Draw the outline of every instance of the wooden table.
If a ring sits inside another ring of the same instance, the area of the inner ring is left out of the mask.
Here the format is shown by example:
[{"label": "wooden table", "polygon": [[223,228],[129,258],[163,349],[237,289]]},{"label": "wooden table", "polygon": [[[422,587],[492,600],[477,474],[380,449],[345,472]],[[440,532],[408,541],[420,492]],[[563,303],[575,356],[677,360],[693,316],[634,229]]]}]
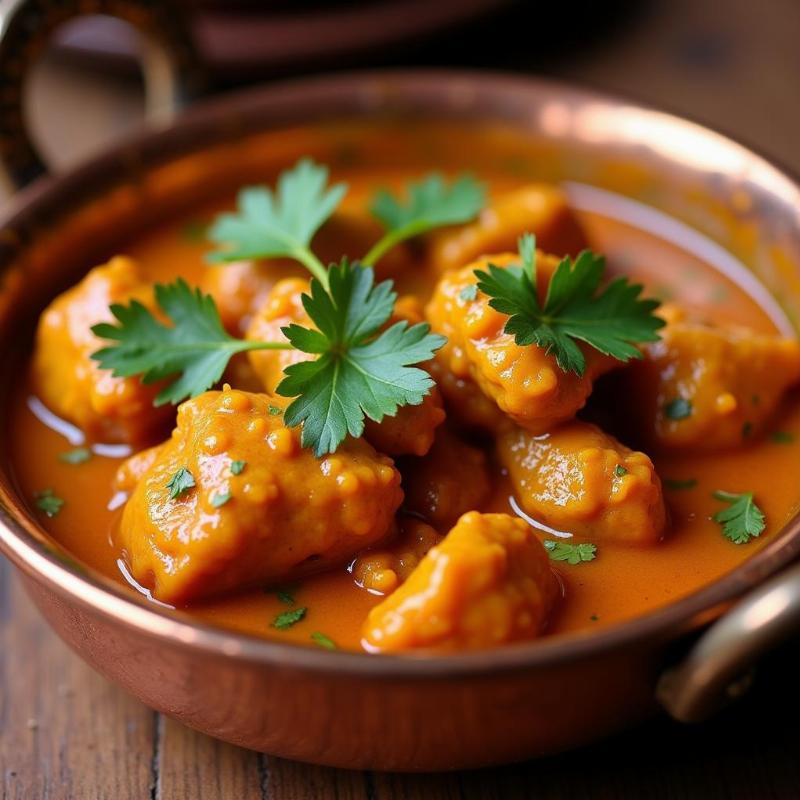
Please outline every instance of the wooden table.
[{"label": "wooden table", "polygon": [[[456,774],[408,776],[340,771],[298,764],[234,748],[189,730],[149,710],[91,671],[49,631],[29,602],[7,564],[0,557],[0,800],[242,800],[302,798],[342,798],[364,800],[471,798],[693,798],[792,799],[800,797],[800,680],[800,644],[787,648],[765,663],[751,695],[710,723],[686,728],[663,718],[585,750],[518,766]],[[604,50],[598,48],[554,62],[548,69],[558,75],[631,94],[733,132],[800,171],[800,47],[800,1],[783,0],[757,5],[748,0],[677,0],[652,3]],[[94,149],[108,128],[124,129],[138,112],[137,98],[84,73],[78,82],[62,64],[38,74],[34,83],[40,99],[33,110],[44,152],[58,165]],[[526,54],[516,51],[494,65],[528,69],[532,62]],[[541,34],[531,32],[532,47]]]}]

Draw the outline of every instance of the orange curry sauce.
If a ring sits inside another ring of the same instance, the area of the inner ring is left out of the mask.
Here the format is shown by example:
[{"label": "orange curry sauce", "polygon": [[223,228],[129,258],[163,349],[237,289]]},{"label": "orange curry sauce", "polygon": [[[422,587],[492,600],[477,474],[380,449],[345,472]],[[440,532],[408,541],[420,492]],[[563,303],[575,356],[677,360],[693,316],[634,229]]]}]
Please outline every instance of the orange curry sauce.
[{"label": "orange curry sauce", "polygon": [[[791,395],[771,427],[793,435],[775,438],[768,435],[731,452],[717,454],[682,453],[654,459],[661,479],[697,479],[695,487],[679,490],[664,489],[671,519],[668,536],[657,546],[635,548],[601,542],[596,560],[576,565],[554,564],[566,594],[548,628],[548,635],[593,628],[628,619],[671,602],[708,584],[753,554],[780,529],[798,507],[796,467],[800,442],[800,404]],[[66,501],[59,514],[41,523],[76,558],[121,582],[126,581],[114,530],[121,513],[113,495],[112,479],[125,454],[125,447],[108,450],[99,447],[86,463],[68,464],[58,458],[74,445],[54,426],[45,425],[31,410],[31,390],[17,393],[10,422],[10,436],[18,483],[27,498],[48,487]],[[593,250],[606,254],[611,268],[645,281],[649,292],[699,309],[711,321],[735,322],[761,332],[775,333],[777,324],[742,288],[696,254],[598,210],[576,210]],[[360,649],[361,623],[381,598],[358,587],[347,568],[304,579],[290,588],[296,603],[309,609],[304,620],[281,632],[270,626],[277,614],[288,609],[275,590],[259,588],[192,605],[188,611],[199,619],[255,635],[308,644],[311,632],[322,631],[343,648]],[[181,219],[169,221],[119,248],[141,262],[149,278],[163,282],[179,274],[196,283],[206,268],[203,254],[210,248],[196,229],[221,209],[233,207],[231,196]],[[715,490],[753,491],[767,518],[767,531],[758,539],[739,547],[724,538],[719,525],[709,518],[722,507],[710,494]],[[398,184],[408,176],[377,174],[355,167],[339,170],[352,186],[348,202],[362,207],[371,189],[378,184]],[[511,513],[509,484],[496,465],[493,498],[483,509]],[[434,278],[421,269],[398,280],[400,291],[413,291],[428,299]],[[480,175],[492,193],[522,182],[481,170]]]}]

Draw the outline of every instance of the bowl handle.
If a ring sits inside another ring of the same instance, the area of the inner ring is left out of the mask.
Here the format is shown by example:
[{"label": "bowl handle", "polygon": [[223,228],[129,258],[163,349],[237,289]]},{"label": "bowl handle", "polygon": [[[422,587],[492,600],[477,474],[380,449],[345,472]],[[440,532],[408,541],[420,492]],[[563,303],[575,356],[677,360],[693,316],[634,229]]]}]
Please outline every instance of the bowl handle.
[{"label": "bowl handle", "polygon": [[800,563],[781,573],[747,595],[704,632],[684,659],[661,676],[657,688],[657,699],[675,719],[687,722],[701,721],[743,693],[752,681],[753,668],[760,657],[800,631]]},{"label": "bowl handle", "polygon": [[183,24],[184,14],[167,0],[4,0],[0,4],[0,167],[12,187],[20,188],[47,171],[36,150],[28,131],[23,108],[23,86],[29,71],[57,28],[64,23],[79,16],[98,15],[112,16],[129,23],[141,33],[142,66],[146,89],[146,117],[149,123],[163,124],[188,100],[200,94],[205,85],[204,75],[189,33]]}]

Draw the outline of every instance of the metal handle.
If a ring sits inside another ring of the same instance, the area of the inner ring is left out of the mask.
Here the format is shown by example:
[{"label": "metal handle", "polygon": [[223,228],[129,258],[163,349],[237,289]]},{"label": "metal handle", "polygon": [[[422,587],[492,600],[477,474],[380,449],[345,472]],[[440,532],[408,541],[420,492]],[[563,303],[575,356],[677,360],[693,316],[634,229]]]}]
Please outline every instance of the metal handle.
[{"label": "metal handle", "polygon": [[663,674],[657,688],[657,698],[670,714],[680,721],[693,722],[703,720],[741,694],[750,683],[753,668],[760,657],[800,631],[800,565],[795,565],[748,595],[708,629],[695,644],[683,661]]},{"label": "metal handle", "polygon": [[188,32],[183,23],[183,14],[165,0],[0,0],[0,167],[13,187],[20,188],[47,171],[29,135],[23,112],[23,85],[26,77],[55,30],[66,21],[82,16],[95,15],[112,16],[129,23],[142,34],[142,65],[146,89],[146,115],[149,122],[161,124],[168,120],[184,102],[200,94],[205,85],[204,75]]}]

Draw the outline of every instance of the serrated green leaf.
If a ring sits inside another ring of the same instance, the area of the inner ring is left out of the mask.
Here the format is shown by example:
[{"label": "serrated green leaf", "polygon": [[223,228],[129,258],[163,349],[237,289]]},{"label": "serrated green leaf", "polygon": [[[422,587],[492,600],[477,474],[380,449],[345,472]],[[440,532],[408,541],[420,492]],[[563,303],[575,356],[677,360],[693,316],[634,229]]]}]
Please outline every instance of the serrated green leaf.
[{"label": "serrated green leaf", "polygon": [[236,353],[254,349],[276,349],[289,346],[276,343],[262,343],[235,339],[224,330],[213,299],[198,289],[192,289],[182,278],[169,285],[157,284],[154,288],[157,305],[172,324],[164,325],[137,299],[127,305],[115,304],[109,307],[118,324],[102,323],[91,327],[95,335],[117,343],[98,350],[91,355],[103,369],[111,370],[114,376],[126,377],[140,375],[142,382],[148,384],[164,380],[166,384],[156,397],[156,404],[176,403],[204,392],[219,381],[231,357]]},{"label": "serrated green leaf", "polygon": [[738,494],[719,490],[713,493],[714,498],[730,505],[713,515],[712,519],[721,525],[725,536],[735,544],[744,544],[757,537],[764,531],[766,526],[764,514],[756,504],[752,492]]},{"label": "serrated green leaf", "polygon": [[624,362],[642,356],[634,343],[658,340],[656,331],[666,323],[653,313],[659,305],[658,300],[641,298],[642,286],[630,283],[626,278],[617,278],[602,289],[600,284],[605,268],[604,258],[588,251],[582,252],[574,261],[566,256],[557,266],[550,281],[544,304],[540,303],[537,292],[534,241],[530,234],[520,239],[521,266],[499,267],[490,263],[485,270],[475,270],[478,288],[490,298],[489,303],[492,308],[510,317],[504,328],[520,346],[536,345],[553,354],[560,368],[581,375],[585,372],[585,357],[577,342],[582,342],[605,354]]},{"label": "serrated green leaf", "polygon": [[320,279],[319,269],[324,270],[309,249],[314,234],[335,211],[347,190],[346,184],[328,185],[329,173],[327,167],[317,164],[310,159],[301,159],[295,167],[280,174],[275,191],[265,186],[246,187],[238,193],[238,212],[219,215],[209,230],[209,238],[221,248],[208,256],[210,262],[223,262],[244,259],[284,257],[294,258],[304,263]]},{"label": "serrated green leaf", "polygon": [[303,296],[304,308],[319,330],[310,330],[295,324],[282,329],[288,340],[300,351],[319,355],[316,360],[297,363],[286,368],[285,377],[276,390],[279,395],[296,398],[284,412],[285,423],[290,426],[303,425],[302,444],[313,448],[317,456],[334,451],[347,435],[358,437],[363,431],[365,417],[379,422],[386,416],[393,416],[401,405],[418,405],[433,386],[433,380],[427,372],[411,365],[429,360],[445,340],[429,333],[429,326],[423,323],[409,327],[406,322],[399,322],[379,334],[379,329],[390,317],[396,297],[389,280],[375,286],[373,269],[343,262],[330,268],[330,291],[326,292],[316,279],[312,280],[310,294]]},{"label": "serrated green leaf", "polygon": [[169,491],[169,495],[170,499],[175,499],[196,486],[194,478],[191,472],[186,467],[180,467],[171,477],[165,486]]}]

